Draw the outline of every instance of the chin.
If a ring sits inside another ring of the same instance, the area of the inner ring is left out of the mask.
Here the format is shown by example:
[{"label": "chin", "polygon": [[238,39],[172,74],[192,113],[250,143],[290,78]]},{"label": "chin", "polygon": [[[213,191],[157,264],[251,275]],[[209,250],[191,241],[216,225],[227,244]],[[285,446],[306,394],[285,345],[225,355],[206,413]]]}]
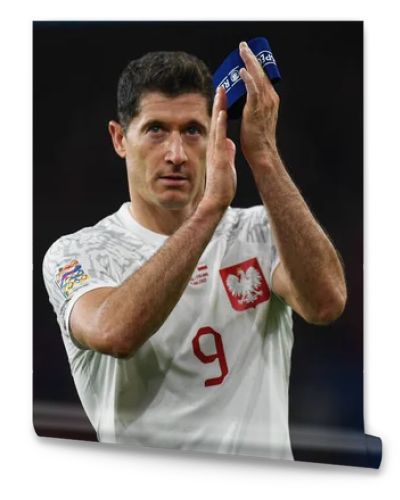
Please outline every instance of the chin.
[{"label": "chin", "polygon": [[184,202],[180,201],[174,201],[170,200],[172,201],[164,201],[160,203],[160,207],[161,206],[165,209],[170,210],[174,210],[178,211],[184,209],[190,204],[189,201]]},{"label": "chin", "polygon": [[176,193],[170,196],[160,197],[158,200],[158,205],[163,208],[169,210],[181,210],[186,208],[193,203],[192,197],[179,195],[180,194]]}]

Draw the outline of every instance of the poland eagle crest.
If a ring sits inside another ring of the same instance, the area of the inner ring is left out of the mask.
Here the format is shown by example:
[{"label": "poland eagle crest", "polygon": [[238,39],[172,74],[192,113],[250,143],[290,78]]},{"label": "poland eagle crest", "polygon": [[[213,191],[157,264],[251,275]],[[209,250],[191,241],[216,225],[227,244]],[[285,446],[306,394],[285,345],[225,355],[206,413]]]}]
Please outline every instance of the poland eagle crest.
[{"label": "poland eagle crest", "polygon": [[227,286],[234,297],[238,297],[238,301],[240,304],[245,303],[251,303],[255,301],[258,296],[262,295],[262,291],[257,289],[261,286],[261,274],[252,266],[245,271],[239,267],[237,271],[237,275],[229,274],[226,281]]},{"label": "poland eagle crest", "polygon": [[267,301],[270,297],[270,291],[257,258],[254,258],[220,270],[220,274],[226,291],[230,300],[232,307],[237,310],[244,310],[255,306],[261,302]]}]

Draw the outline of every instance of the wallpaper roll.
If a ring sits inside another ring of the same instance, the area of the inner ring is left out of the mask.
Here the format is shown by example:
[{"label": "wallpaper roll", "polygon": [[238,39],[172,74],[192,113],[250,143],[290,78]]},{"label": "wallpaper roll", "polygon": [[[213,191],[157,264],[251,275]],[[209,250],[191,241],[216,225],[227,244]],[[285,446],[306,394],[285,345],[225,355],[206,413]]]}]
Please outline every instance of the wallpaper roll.
[{"label": "wallpaper roll", "polygon": [[[205,453],[268,458],[379,468],[382,456],[382,440],[365,433],[363,363],[363,25],[359,22],[35,22],[33,26],[34,52],[34,320],[33,424],[38,435]],[[214,98],[217,87],[225,88],[229,122],[216,120],[225,105]],[[239,72],[245,66],[255,84],[252,104]],[[238,43],[246,40],[250,51],[241,54]],[[235,167],[238,186],[231,176]]]}]

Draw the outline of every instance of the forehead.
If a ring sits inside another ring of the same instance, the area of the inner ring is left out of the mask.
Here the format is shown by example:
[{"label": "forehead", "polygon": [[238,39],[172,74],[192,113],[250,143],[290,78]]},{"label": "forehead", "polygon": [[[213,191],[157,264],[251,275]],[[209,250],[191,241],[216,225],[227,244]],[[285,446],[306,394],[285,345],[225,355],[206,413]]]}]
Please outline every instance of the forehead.
[{"label": "forehead", "polygon": [[139,114],[132,120],[140,122],[150,120],[170,121],[185,122],[193,120],[199,121],[205,124],[209,122],[210,118],[208,111],[208,106],[207,99],[202,95],[198,93],[187,93],[174,97],[170,97],[164,94],[156,92],[151,92],[146,94],[141,98],[139,106]]}]

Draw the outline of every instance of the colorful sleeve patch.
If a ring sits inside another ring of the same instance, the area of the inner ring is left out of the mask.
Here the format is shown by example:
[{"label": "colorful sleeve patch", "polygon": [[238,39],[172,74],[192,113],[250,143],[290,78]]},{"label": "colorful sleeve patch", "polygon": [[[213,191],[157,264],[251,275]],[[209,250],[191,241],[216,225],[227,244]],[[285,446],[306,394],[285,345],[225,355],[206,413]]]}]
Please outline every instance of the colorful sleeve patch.
[{"label": "colorful sleeve patch", "polygon": [[73,291],[74,291],[87,283],[89,279],[89,275],[85,273],[81,265],[78,260],[73,260],[64,266],[59,268],[56,277],[56,283],[62,292],[64,296],[68,299]]}]

